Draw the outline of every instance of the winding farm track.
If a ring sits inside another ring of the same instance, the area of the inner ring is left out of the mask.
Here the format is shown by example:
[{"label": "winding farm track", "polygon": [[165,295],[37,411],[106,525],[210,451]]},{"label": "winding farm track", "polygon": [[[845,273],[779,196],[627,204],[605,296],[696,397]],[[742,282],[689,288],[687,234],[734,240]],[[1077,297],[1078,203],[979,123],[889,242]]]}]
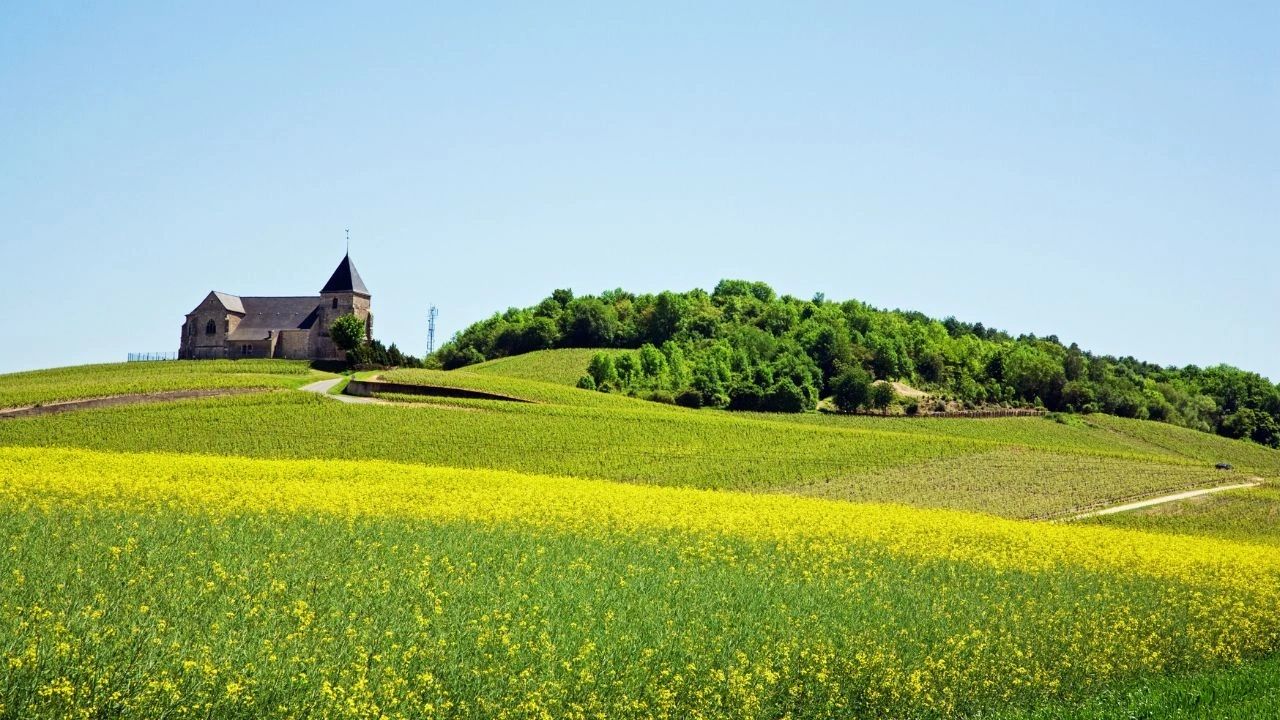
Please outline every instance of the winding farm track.
[{"label": "winding farm track", "polygon": [[328,392],[344,378],[334,378],[327,380],[323,380],[300,387],[299,390],[323,395],[342,402],[354,404],[390,404],[383,400],[370,397],[363,397],[340,394],[332,394]]},{"label": "winding farm track", "polygon": [[1177,493],[1124,504],[1072,516],[1070,520],[1077,520],[1135,510],[1151,506],[1188,499],[1210,494],[1232,490],[1252,488],[1261,485],[1260,481],[1252,481],[1250,482],[1220,486]]}]

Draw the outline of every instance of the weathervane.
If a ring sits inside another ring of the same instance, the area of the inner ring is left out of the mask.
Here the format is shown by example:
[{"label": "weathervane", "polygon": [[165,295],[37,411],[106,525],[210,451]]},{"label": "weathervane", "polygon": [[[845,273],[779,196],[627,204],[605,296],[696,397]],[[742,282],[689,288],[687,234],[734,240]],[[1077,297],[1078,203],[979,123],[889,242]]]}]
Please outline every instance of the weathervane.
[{"label": "weathervane", "polygon": [[349,257],[350,235],[350,228],[345,228],[346,236],[346,253]]}]

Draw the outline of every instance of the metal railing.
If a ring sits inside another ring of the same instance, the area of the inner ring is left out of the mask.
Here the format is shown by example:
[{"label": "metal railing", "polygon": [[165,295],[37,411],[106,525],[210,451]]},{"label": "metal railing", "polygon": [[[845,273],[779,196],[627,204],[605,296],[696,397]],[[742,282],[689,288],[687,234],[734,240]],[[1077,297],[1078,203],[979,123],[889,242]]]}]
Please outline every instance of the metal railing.
[{"label": "metal railing", "polygon": [[168,361],[178,360],[178,352],[148,352],[146,353],[128,353],[128,362]]}]

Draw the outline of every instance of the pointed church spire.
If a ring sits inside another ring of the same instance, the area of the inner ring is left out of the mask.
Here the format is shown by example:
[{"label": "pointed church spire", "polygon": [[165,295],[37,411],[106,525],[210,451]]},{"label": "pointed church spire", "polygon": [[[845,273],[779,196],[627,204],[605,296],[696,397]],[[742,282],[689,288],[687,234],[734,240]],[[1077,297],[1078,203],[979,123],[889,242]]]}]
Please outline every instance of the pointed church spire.
[{"label": "pointed church spire", "polygon": [[320,293],[343,293],[348,292],[367,296],[371,296],[350,258],[349,252],[342,260],[322,289]]}]

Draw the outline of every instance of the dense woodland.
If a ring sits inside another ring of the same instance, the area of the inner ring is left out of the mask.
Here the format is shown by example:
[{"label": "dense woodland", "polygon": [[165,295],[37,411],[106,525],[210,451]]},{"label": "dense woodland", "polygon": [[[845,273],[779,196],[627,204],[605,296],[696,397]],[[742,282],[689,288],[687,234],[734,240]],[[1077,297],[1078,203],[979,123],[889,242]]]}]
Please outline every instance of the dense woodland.
[{"label": "dense woodland", "polygon": [[765,283],[724,279],[711,294],[701,290],[638,295],[619,289],[592,296],[576,296],[569,290],[558,290],[534,307],[508,310],[462,330],[430,359],[440,367],[451,369],[505,356],[552,348],[629,348],[637,352],[596,355],[579,386],[638,394],[656,400],[732,409],[800,412],[815,409],[820,398],[831,396],[845,410],[882,406],[894,400],[888,386],[874,380],[898,380],[934,393],[940,401],[965,406],[1038,406],[1064,412],[1103,412],[1125,417],[1160,421],[1280,447],[1280,387],[1257,374],[1230,367],[1163,367],[1128,357],[1097,356],[1053,337],[1019,336],[950,318],[940,321],[912,311],[881,310],[855,300],[832,303],[819,294],[810,300],[778,295]]}]

